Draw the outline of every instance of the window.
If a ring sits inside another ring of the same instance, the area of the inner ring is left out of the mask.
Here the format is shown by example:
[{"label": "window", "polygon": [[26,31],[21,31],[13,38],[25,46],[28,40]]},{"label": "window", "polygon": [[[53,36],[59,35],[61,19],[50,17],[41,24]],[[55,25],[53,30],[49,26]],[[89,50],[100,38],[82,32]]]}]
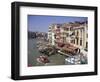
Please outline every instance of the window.
[{"label": "window", "polygon": [[86,42],[86,48],[88,48],[88,42]]},{"label": "window", "polygon": [[80,46],[82,46],[82,40],[80,40]]},{"label": "window", "polygon": [[66,33],[67,38],[69,35],[69,33]]},{"label": "window", "polygon": [[78,44],[78,38],[76,38],[77,42],[77,46]]}]

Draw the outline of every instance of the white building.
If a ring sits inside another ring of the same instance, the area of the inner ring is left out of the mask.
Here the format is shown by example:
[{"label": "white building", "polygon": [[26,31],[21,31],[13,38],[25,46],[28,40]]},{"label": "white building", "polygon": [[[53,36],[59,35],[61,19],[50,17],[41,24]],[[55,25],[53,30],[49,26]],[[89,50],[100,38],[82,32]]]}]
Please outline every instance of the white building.
[{"label": "white building", "polygon": [[49,26],[48,36],[49,42],[51,45],[56,45],[57,40],[58,41],[64,43],[68,42],[73,44],[74,45],[79,47],[86,48],[87,50],[88,46],[88,27],[86,23],[81,23],[83,24],[79,23],[66,23],[62,24],[53,24]]}]

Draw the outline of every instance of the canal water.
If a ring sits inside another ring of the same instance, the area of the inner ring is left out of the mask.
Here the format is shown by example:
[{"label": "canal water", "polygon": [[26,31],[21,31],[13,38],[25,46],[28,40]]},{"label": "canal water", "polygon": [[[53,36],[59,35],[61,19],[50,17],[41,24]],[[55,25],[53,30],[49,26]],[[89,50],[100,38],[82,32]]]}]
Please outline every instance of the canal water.
[{"label": "canal water", "polygon": [[37,57],[41,56],[39,55],[43,55],[43,54],[39,52],[37,48],[37,44],[36,44],[38,40],[39,39],[29,39],[28,42],[28,67],[35,66],[41,66],[54,65],[64,65],[65,63],[65,56],[59,54],[55,54],[51,56],[48,57],[48,58],[50,61],[50,63],[43,64],[39,63],[36,61]]}]

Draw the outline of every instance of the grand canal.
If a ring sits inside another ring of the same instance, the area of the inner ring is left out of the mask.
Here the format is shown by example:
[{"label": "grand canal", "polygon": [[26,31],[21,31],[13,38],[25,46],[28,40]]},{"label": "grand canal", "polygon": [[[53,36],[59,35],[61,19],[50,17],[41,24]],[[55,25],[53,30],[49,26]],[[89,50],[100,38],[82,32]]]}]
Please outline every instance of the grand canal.
[{"label": "grand canal", "polygon": [[66,57],[64,55],[56,54],[49,56],[48,58],[50,61],[50,63],[42,64],[36,61],[38,60],[36,60],[38,56],[39,57],[41,55],[45,55],[43,54],[38,51],[37,44],[36,44],[38,40],[39,39],[29,39],[28,42],[28,65],[29,67],[34,66],[39,66],[52,65],[64,65],[65,63],[65,59]]},{"label": "grand canal", "polygon": [[[74,56],[68,56],[62,55],[58,53],[53,54],[49,56],[47,56],[47,54],[40,53],[37,47],[37,42],[41,40],[38,39],[29,39],[28,42],[28,67],[37,66],[42,66],[57,65],[69,65],[73,64],[71,65],[83,64],[87,64],[87,56],[82,56],[80,53]],[[41,63],[37,61],[37,58],[41,56],[42,55],[46,55],[49,61],[49,63]],[[42,43],[43,45],[47,43],[45,41],[44,40]],[[65,53],[68,55],[70,54]]]}]

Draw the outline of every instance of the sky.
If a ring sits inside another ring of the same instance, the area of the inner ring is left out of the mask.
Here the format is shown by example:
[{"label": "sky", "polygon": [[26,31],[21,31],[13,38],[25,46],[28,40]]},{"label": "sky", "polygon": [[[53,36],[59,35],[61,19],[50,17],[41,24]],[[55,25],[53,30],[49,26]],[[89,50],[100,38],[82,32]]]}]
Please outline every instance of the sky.
[{"label": "sky", "polygon": [[37,32],[35,31],[42,32],[48,32],[48,29],[50,25],[56,23],[57,24],[61,24],[65,23],[78,21],[81,22],[87,21],[89,19],[86,17],[79,17],[65,16],[54,16],[40,15],[28,15],[28,30],[30,31]]}]

